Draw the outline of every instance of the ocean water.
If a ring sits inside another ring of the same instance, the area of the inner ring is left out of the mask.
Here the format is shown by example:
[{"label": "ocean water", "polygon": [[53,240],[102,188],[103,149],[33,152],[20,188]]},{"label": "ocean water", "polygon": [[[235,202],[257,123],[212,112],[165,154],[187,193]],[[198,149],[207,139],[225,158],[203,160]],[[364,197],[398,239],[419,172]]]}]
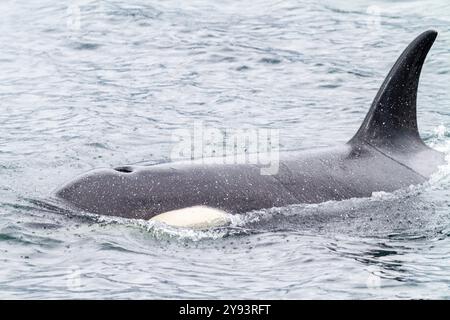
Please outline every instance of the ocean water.
[{"label": "ocean water", "polygon": [[170,161],[173,132],[199,121],[209,127],[225,128],[278,129],[282,151],[343,143],[356,132],[384,78],[402,50],[420,32],[432,28],[440,32],[424,66],[418,95],[418,118],[422,137],[427,143],[450,155],[450,6],[447,1],[324,1],[294,0],[218,1],[207,0],[55,1],[2,0],[0,10],[0,298],[64,298],[125,299],[184,298],[328,299],[450,298],[450,159],[427,183],[391,193],[377,193],[369,198],[263,210],[235,217],[231,226],[204,231],[182,230],[146,222],[87,215],[63,215],[35,204],[46,200],[57,187],[86,170],[140,162]]}]

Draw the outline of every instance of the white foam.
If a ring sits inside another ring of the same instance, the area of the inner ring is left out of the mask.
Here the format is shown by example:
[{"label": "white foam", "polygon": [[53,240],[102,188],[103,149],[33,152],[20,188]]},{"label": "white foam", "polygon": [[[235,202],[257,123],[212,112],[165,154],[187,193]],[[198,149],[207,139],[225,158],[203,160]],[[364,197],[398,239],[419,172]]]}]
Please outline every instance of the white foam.
[{"label": "white foam", "polygon": [[443,153],[445,157],[445,163],[439,167],[435,173],[431,175],[429,182],[430,185],[434,186],[444,181],[448,181],[448,177],[450,174],[450,148],[449,131],[444,125],[440,125],[434,129],[434,135],[432,140],[430,144],[431,147]]}]

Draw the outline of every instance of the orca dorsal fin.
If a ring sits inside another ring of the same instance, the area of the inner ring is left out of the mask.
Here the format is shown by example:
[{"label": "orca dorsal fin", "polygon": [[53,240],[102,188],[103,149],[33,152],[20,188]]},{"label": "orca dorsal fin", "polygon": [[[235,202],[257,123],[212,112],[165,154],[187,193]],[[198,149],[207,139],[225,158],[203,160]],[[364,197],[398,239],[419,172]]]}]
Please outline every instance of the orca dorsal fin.
[{"label": "orca dorsal fin", "polygon": [[419,135],[416,114],[416,108],[417,92],[420,74],[423,64],[428,53],[437,36],[437,31],[429,30],[418,36],[403,52],[394,65],[381,86],[364,121],[356,134],[348,143],[353,144],[366,143],[374,147],[382,149],[401,151],[407,151],[411,148],[416,149],[421,146],[425,146]]}]

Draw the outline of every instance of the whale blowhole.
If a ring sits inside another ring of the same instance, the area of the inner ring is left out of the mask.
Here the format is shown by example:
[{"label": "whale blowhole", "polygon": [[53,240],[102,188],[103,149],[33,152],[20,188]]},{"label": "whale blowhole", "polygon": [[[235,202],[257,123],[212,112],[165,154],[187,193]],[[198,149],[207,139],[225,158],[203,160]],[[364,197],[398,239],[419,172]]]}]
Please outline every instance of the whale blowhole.
[{"label": "whale blowhole", "polygon": [[132,173],[134,171],[132,167],[128,166],[124,166],[120,167],[114,168],[115,171],[123,173]]}]

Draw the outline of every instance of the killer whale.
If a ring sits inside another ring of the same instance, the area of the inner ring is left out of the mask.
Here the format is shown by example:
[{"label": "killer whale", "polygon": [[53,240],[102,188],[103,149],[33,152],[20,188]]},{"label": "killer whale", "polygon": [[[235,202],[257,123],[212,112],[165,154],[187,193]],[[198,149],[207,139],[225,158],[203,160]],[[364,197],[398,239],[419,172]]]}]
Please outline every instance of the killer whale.
[{"label": "killer whale", "polygon": [[102,215],[142,219],[150,219],[169,212],[167,216],[176,218],[185,213],[184,208],[201,206],[233,214],[242,213],[258,209],[305,203],[318,203],[331,200],[342,200],[357,197],[368,197],[378,191],[391,192],[408,186],[425,182],[444,160],[443,154],[427,146],[420,137],[417,124],[416,110],[417,92],[421,70],[426,57],[438,33],[430,29],[414,39],[397,60],[381,86],[359,130],[348,142],[340,146],[282,153],[280,157],[278,174],[261,176],[260,167],[252,164],[222,164],[198,162],[177,162],[146,166],[129,166],[113,169],[96,169],[83,174],[56,190],[55,197],[74,209]]}]

